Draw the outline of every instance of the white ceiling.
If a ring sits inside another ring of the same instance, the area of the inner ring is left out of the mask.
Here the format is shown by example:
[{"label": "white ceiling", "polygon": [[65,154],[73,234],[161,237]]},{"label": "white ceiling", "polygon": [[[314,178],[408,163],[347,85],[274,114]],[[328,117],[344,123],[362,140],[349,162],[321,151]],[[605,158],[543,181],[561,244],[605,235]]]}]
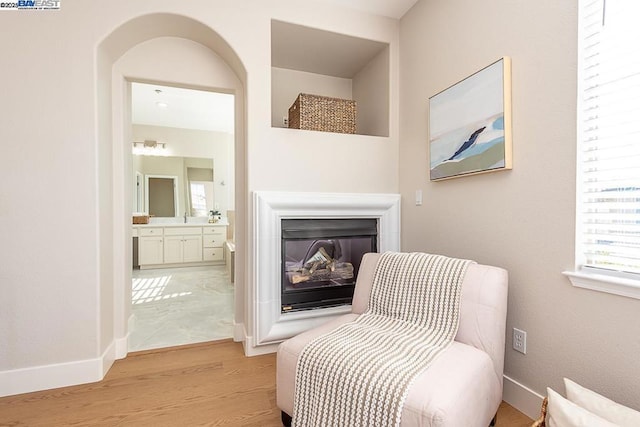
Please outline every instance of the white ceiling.
[{"label": "white ceiling", "polygon": [[[154,84],[132,83],[132,124],[139,124],[212,131],[234,133],[234,96],[229,94],[163,86]],[[159,102],[165,103],[166,107],[157,106]]]},{"label": "white ceiling", "polygon": [[399,19],[419,0],[317,0],[329,4],[342,6],[377,15],[385,16],[397,19]]}]

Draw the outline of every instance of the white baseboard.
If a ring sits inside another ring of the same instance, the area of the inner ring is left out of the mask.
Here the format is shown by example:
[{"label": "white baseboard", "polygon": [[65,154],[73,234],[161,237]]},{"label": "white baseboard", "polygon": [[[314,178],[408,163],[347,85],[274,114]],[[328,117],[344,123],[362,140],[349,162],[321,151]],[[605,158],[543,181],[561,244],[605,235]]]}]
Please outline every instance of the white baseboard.
[{"label": "white baseboard", "polygon": [[116,357],[117,345],[117,340],[113,340],[107,348],[103,353],[100,359],[102,362],[100,380],[104,377],[115,361]]},{"label": "white baseboard", "polygon": [[267,354],[276,353],[278,349],[279,343],[262,345],[258,346],[247,346],[245,340],[244,350],[247,357],[255,356]]},{"label": "white baseboard", "polygon": [[[0,372],[0,397],[81,384],[89,383],[99,381],[103,378],[105,366],[110,366],[108,360],[111,357],[102,358],[104,357],[82,360],[71,362],[54,364],[4,371]],[[111,345],[108,351],[111,351],[112,347]]]},{"label": "white baseboard", "polygon": [[530,418],[536,420],[540,415],[542,401],[544,397],[531,389],[511,378],[505,375],[503,377],[503,400],[510,405]]},{"label": "white baseboard", "polygon": [[245,341],[245,333],[244,324],[242,323],[235,323],[234,321],[233,340],[236,342],[241,342]]},{"label": "white baseboard", "polygon": [[244,335],[243,346],[245,354],[248,357],[261,355],[275,353],[277,352],[280,342],[273,343],[271,344],[255,345],[254,341],[254,337],[246,334],[246,330],[244,330]]},{"label": "white baseboard", "polygon": [[122,359],[126,357],[128,353],[128,341],[130,333],[127,333],[126,337],[120,338],[115,340],[115,359]]},{"label": "white baseboard", "polygon": [[0,371],[0,397],[70,386],[101,381],[113,364],[119,353],[124,340],[125,349],[128,336],[120,340],[113,340],[100,357],[70,362],[38,366],[5,371]]},{"label": "white baseboard", "polygon": [[125,337],[119,338],[115,340],[115,359],[122,359],[126,357],[129,351],[128,348],[129,344],[128,340],[131,333],[135,328],[136,318],[135,314],[131,314],[128,319],[127,326],[127,333]]},{"label": "white baseboard", "polygon": [[72,362],[46,365],[0,372],[0,397],[56,388],[99,381],[102,379],[102,374],[103,362],[101,358],[96,358]]}]

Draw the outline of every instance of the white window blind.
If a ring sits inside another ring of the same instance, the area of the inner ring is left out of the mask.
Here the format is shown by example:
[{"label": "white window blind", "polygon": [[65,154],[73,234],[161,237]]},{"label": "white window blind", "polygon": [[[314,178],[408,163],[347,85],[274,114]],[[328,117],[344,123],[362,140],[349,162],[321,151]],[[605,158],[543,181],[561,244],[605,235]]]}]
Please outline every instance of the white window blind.
[{"label": "white window blind", "polygon": [[579,31],[578,124],[578,224],[577,228],[578,262],[583,270],[596,269],[599,273],[607,270],[640,278],[640,2],[636,0],[580,0]]}]

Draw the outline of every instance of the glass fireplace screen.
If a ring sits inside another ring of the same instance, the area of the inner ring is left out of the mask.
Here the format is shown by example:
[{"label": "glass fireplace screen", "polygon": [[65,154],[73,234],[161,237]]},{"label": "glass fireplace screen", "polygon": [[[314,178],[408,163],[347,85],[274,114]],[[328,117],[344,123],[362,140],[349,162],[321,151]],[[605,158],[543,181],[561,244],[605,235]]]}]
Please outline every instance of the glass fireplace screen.
[{"label": "glass fireplace screen", "polygon": [[367,252],[377,252],[377,219],[288,219],[282,221],[282,311],[307,309],[346,304],[350,304],[362,256]]}]

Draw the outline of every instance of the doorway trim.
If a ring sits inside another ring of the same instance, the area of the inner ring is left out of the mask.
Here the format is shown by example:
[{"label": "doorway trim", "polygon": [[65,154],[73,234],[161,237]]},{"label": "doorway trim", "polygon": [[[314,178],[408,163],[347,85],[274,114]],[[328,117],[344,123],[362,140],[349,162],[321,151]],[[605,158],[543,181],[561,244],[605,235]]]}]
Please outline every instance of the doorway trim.
[{"label": "doorway trim", "polygon": [[[96,59],[97,147],[98,192],[97,209],[100,213],[98,229],[99,241],[98,305],[96,311],[100,325],[96,339],[98,352],[101,356],[104,375],[115,359],[126,357],[128,350],[128,336],[131,311],[132,228],[131,223],[132,201],[131,160],[126,161],[125,150],[130,150],[131,133],[127,126],[129,112],[130,89],[126,77],[115,70],[114,65],[122,55],[143,42],[162,37],[177,37],[197,43],[207,48],[223,60],[237,78],[238,86],[228,92],[235,95],[235,128],[234,135],[235,175],[236,245],[236,282],[234,331],[243,331],[246,313],[244,298],[246,291],[244,282],[247,276],[247,260],[248,200],[246,160],[246,97],[247,73],[241,59],[223,37],[210,27],[198,20],[182,15],[167,13],[152,13],[128,20],[112,32],[98,45]],[[206,88],[211,91],[221,88]],[[127,170],[129,178],[124,178]]]}]

